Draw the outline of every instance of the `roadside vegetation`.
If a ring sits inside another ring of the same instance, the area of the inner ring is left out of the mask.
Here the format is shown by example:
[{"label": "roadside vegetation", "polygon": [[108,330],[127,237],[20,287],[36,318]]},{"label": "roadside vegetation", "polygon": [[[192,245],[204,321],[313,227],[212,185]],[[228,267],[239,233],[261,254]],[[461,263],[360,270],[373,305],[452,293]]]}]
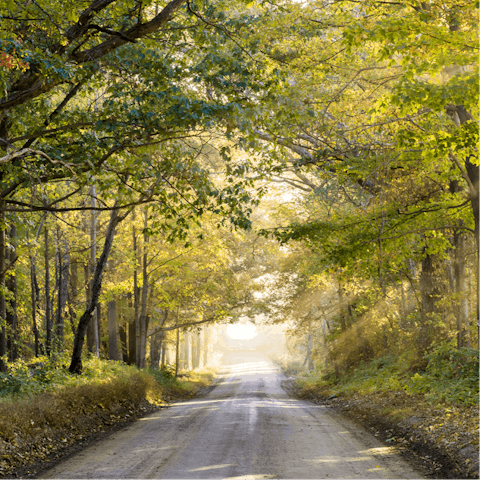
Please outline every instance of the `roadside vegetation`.
[{"label": "roadside vegetation", "polygon": [[41,462],[53,460],[62,451],[71,445],[85,441],[91,436],[160,408],[166,407],[171,401],[192,398],[203,388],[211,384],[214,378],[213,370],[187,372],[180,378],[175,378],[175,369],[170,364],[158,369],[139,371],[136,367],[92,357],[85,361],[85,370],[82,376],[71,374],[62,362],[62,357],[38,359],[29,365],[19,361],[12,365],[9,375],[0,374],[0,476],[7,476],[20,467],[26,476]]},{"label": "roadside vegetation", "polygon": [[338,376],[333,372],[322,369],[308,373],[298,379],[299,385],[305,392],[312,390],[327,395],[347,395],[355,393],[362,394],[381,392],[404,392],[409,395],[422,394],[431,403],[477,405],[479,390],[479,351],[472,348],[464,348],[458,349],[451,344],[445,343],[434,348],[431,353],[426,355],[427,364],[424,371],[412,372],[411,362],[407,354],[396,356],[390,354],[362,364],[356,367],[351,367],[348,372]]}]

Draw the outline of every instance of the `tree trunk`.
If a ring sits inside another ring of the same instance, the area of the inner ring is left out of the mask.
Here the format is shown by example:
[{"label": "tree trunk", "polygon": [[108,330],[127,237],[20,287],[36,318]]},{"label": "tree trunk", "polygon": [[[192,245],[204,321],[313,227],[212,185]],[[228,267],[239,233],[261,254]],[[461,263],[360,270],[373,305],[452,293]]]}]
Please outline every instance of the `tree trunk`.
[{"label": "tree trunk", "polygon": [[121,348],[121,353],[122,353],[121,357],[122,361],[128,363],[127,339],[127,332],[125,326],[126,325],[120,325],[119,328],[119,333]]},{"label": "tree trunk", "polygon": [[[134,263],[134,283],[133,287],[134,303],[134,311],[135,333],[135,365],[140,366],[141,348],[140,342],[141,334],[140,322],[139,313],[139,300],[138,281],[138,277],[137,250],[137,240],[135,224],[133,222],[132,227],[132,239],[133,243]],[[135,211],[134,213],[133,220],[135,220]]]},{"label": "tree trunk", "polygon": [[132,321],[128,323],[128,339],[129,351],[128,362],[131,366],[136,364],[136,321]]},{"label": "tree trunk", "polygon": [[8,257],[9,263],[8,268],[12,269],[6,281],[6,287],[10,294],[10,298],[8,302],[8,308],[6,311],[6,320],[9,331],[7,341],[7,345],[9,361],[15,361],[18,357],[18,327],[17,304],[17,288],[16,273],[14,268],[14,264],[16,261],[16,227],[13,225],[10,230],[11,247],[9,250]]},{"label": "tree trunk", "polygon": [[58,244],[57,248],[58,256],[58,294],[57,301],[56,324],[56,344],[61,351],[64,338],[64,313],[67,302],[69,281],[70,257],[67,245],[63,253],[61,246],[60,235],[59,233],[57,238]]},{"label": "tree trunk", "polygon": [[192,362],[193,360],[193,368],[196,369],[200,368],[201,357],[200,352],[201,354],[201,344],[200,331],[196,331],[194,332],[193,333],[193,343],[192,347],[193,351],[192,358],[193,356]]},{"label": "tree trunk", "polygon": [[148,216],[146,208],[144,214],[144,225],[143,248],[142,274],[143,276],[141,298],[142,296],[141,307],[141,311],[139,325],[140,323],[140,345],[139,368],[145,368],[146,346],[147,324],[147,305],[148,283],[148,274],[147,270],[148,262],[148,244],[147,225]]},{"label": "tree trunk", "polygon": [[185,348],[186,356],[185,361],[186,365],[185,369],[189,372],[192,368],[192,334],[189,330],[185,331]]},{"label": "tree trunk", "polygon": [[4,205],[2,201],[0,204],[0,320],[1,324],[0,339],[0,371],[4,373],[7,371],[7,366],[2,358],[7,354],[6,331],[6,311],[5,307],[6,303],[4,294],[5,288],[5,228],[5,215],[3,209]]},{"label": "tree trunk", "polygon": [[[130,365],[136,365],[136,326],[135,317],[128,322],[128,362],[126,362]],[[133,310],[133,315],[135,315],[134,310],[134,306],[132,302],[132,297],[134,297],[131,292],[127,293],[129,315],[131,316]]]},{"label": "tree trunk", "polygon": [[440,296],[439,288],[435,279],[435,271],[433,262],[434,258],[431,254],[426,254],[422,261],[422,269],[420,277],[421,305],[421,321],[418,342],[418,355],[419,359],[423,359],[423,355],[426,353],[434,338],[435,322],[436,304]]},{"label": "tree trunk", "polygon": [[179,348],[180,338],[179,329],[177,329],[176,332],[176,341],[175,360],[175,379],[178,375],[179,367],[180,354],[179,356]]},{"label": "tree trunk", "polygon": [[46,226],[44,229],[44,236],[45,240],[44,244],[45,280],[45,319],[46,341],[45,348],[47,356],[51,354],[52,344],[52,318],[50,288],[50,282],[49,259],[49,245],[48,230]]},{"label": "tree trunk", "polygon": [[321,322],[322,331],[323,337],[324,357],[325,361],[325,369],[328,369],[330,362],[329,355],[329,351],[327,339],[327,332],[328,324],[326,319],[322,319]]},{"label": "tree trunk", "polygon": [[118,360],[117,330],[117,312],[116,301],[114,300],[109,302],[108,303],[108,329],[109,335],[108,352],[108,358],[111,360]]},{"label": "tree trunk", "polygon": [[82,367],[81,356],[86,330],[99,298],[102,282],[102,278],[113,242],[116,225],[126,216],[120,217],[117,210],[112,210],[110,219],[105,238],[105,242],[102,253],[96,265],[92,286],[92,294],[88,305],[85,311],[79,321],[73,349],[71,363],[69,369],[70,373],[81,373]]},{"label": "tree trunk", "polygon": [[76,321],[76,313],[75,304],[77,299],[78,291],[78,265],[75,259],[69,263],[71,263],[70,267],[69,284],[70,288],[69,288],[67,296],[68,306],[68,315],[71,327],[72,333],[75,337],[76,333],[76,329],[75,327]]},{"label": "tree trunk", "polygon": [[457,348],[470,347],[469,324],[468,293],[466,279],[465,256],[465,235],[460,231],[456,231],[454,234],[455,260],[455,265],[454,269],[455,275],[455,297],[457,325]]},{"label": "tree trunk", "polygon": [[[90,236],[91,248],[90,265],[89,272],[90,270],[91,282],[93,283],[94,270],[97,263],[97,213],[95,209],[96,207],[96,192],[95,185],[92,185],[91,190],[91,207],[92,205],[90,228]],[[100,349],[99,321],[97,308],[96,307],[92,313],[92,317],[90,322],[91,346],[90,352],[98,358]],[[90,295],[93,295],[93,287],[91,283],[90,287]]]},{"label": "tree trunk", "polygon": [[208,360],[209,340],[209,328],[207,324],[203,329],[204,333],[203,350],[203,363],[204,367],[207,367],[209,359]]},{"label": "tree trunk", "polygon": [[35,261],[35,257],[30,257],[30,270],[31,292],[31,304],[32,320],[34,337],[35,347],[35,355],[37,358],[40,354],[40,340],[38,327],[37,322],[37,311],[38,305],[37,298],[38,300],[37,289],[36,270]]},{"label": "tree trunk", "polygon": [[338,288],[339,310],[339,315],[340,327],[342,332],[346,331],[347,327],[346,323],[345,314],[343,313],[345,300],[344,297],[344,289],[343,282],[340,278],[338,281]]},{"label": "tree trunk", "polygon": [[[85,292],[85,308],[87,308],[91,298],[92,294],[92,273],[90,264],[86,263],[84,266]],[[95,339],[94,326],[93,322],[90,322],[87,328],[86,336],[87,344],[87,349],[90,353],[94,354],[95,350]]]},{"label": "tree trunk", "polygon": [[312,346],[313,348],[313,334],[310,332],[308,336],[307,351],[303,366],[304,365],[308,366],[307,367],[308,371],[312,371],[313,369]]},{"label": "tree trunk", "polygon": [[167,346],[164,342],[162,345],[161,352],[161,357],[160,362],[161,366],[165,365],[166,363],[167,350]]},{"label": "tree trunk", "polygon": [[[151,347],[150,351],[151,361],[151,368],[158,368],[160,360],[161,360],[160,355],[164,334],[163,330],[153,334],[151,340]],[[160,321],[159,327],[163,327],[168,317],[169,311],[168,309],[165,309],[163,313],[162,319]]]},{"label": "tree trunk", "polygon": [[[98,343],[99,347],[99,358],[100,356],[100,347],[104,346],[103,347],[105,352],[109,351],[108,350],[108,342],[104,340],[103,345],[101,341],[102,336],[101,331],[102,306],[101,302],[97,301],[95,312],[97,332]],[[107,327],[108,329],[108,324]]]},{"label": "tree trunk", "polygon": [[[480,258],[479,254],[480,230],[480,172],[478,164],[478,152],[476,158],[472,155],[466,157],[463,170],[461,165],[461,161],[452,156],[464,179],[468,184],[469,195],[474,221],[475,237],[477,257],[475,264],[475,272],[478,286],[480,286]],[[457,127],[460,127],[473,119],[472,115],[466,109],[463,105],[453,105],[451,104],[446,106],[446,111]],[[480,328],[480,292],[477,286],[476,305],[476,314],[477,324]]]},{"label": "tree trunk", "polygon": [[474,261],[474,271],[477,282],[476,303],[476,311],[477,333],[480,326],[480,257],[479,252],[480,230],[479,224],[480,208],[479,166],[471,162],[469,158],[466,161],[466,169],[471,182],[473,186],[473,193],[471,193],[471,202],[475,223],[476,261]]},{"label": "tree trunk", "polygon": [[160,368],[159,367],[161,356],[161,333],[159,332],[149,337],[151,338],[150,349],[150,365],[152,369]]}]

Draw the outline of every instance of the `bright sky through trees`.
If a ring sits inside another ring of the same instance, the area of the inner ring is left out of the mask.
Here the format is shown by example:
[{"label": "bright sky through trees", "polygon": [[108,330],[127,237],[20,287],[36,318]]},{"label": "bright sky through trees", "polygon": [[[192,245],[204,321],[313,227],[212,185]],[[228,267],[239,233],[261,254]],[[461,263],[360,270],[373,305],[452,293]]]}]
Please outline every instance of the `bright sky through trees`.
[{"label": "bright sky through trees", "polygon": [[249,324],[233,324],[227,326],[227,333],[230,338],[238,340],[249,340],[257,336],[257,329],[255,325]]}]

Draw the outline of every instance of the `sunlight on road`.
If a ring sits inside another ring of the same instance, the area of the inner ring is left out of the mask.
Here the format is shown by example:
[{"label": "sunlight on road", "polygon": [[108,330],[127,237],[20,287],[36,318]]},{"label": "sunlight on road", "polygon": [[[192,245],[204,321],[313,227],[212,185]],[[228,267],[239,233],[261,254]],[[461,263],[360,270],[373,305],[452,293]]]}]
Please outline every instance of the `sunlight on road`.
[{"label": "sunlight on road", "polygon": [[369,433],[333,416],[326,407],[290,398],[281,386],[282,377],[273,363],[259,351],[237,351],[224,355],[224,365],[216,387],[207,393],[205,397],[176,403],[142,419],[103,443],[92,445],[86,454],[77,456],[51,472],[47,478],[220,478],[252,480],[274,478],[421,478],[395,456],[393,448],[383,446]]}]

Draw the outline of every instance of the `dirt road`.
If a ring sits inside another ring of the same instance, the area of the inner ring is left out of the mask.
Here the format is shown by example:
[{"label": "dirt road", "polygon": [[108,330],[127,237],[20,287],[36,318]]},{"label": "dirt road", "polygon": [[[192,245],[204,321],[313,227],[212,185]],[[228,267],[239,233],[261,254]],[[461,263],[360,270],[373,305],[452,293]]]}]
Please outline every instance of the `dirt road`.
[{"label": "dirt road", "polygon": [[91,446],[45,473],[42,478],[235,478],[251,479],[274,478],[421,478],[421,475],[366,431],[330,413],[326,407],[289,398],[280,385],[281,377],[268,359],[253,352],[250,357],[230,355],[219,385],[206,396],[198,399],[180,403],[146,417],[103,441]]}]

